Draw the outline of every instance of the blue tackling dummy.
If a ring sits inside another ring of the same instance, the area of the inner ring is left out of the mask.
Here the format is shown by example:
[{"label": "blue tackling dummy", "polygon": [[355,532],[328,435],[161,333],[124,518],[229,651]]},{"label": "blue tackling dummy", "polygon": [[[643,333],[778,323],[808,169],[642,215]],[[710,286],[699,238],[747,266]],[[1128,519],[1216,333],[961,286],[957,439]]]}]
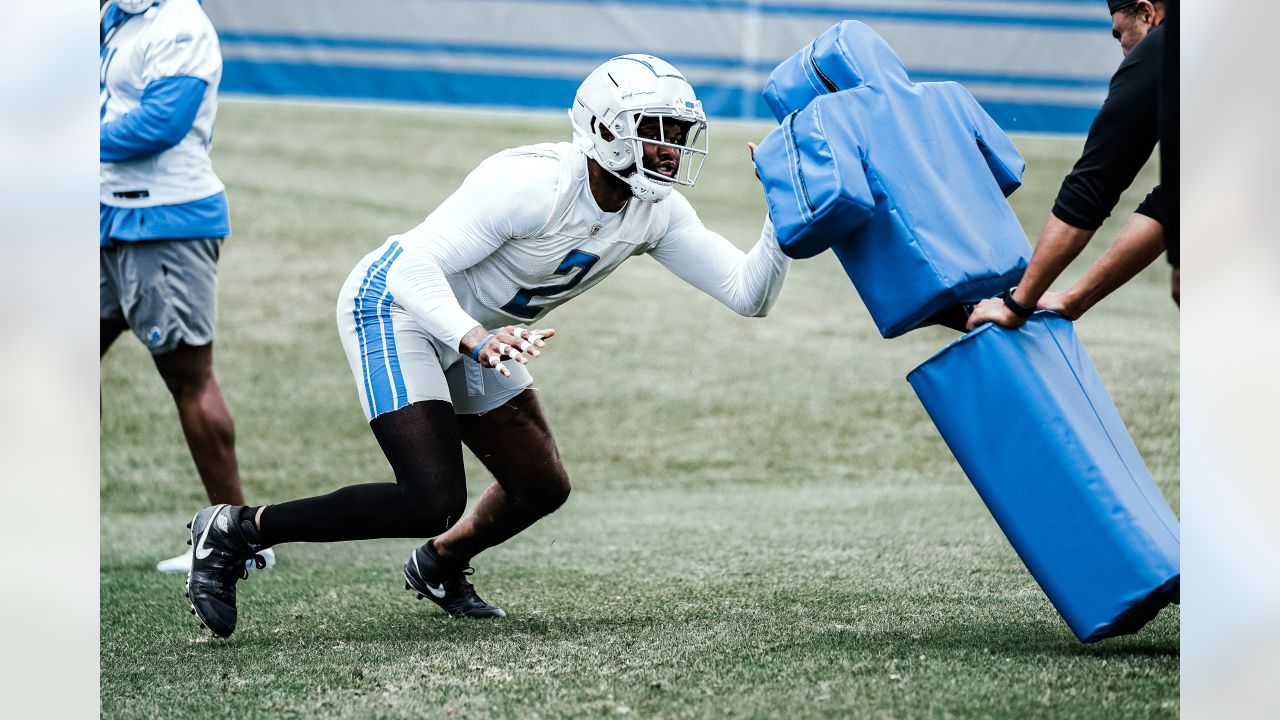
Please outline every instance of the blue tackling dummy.
[{"label": "blue tackling dummy", "polygon": [[1083,643],[1135,632],[1170,602],[1178,602],[1180,589],[1179,522],[1153,480],[1069,320],[1053,313],[1039,312],[1017,331],[985,324],[942,350],[911,372],[907,377],[945,440],[1015,550],[1074,633]]},{"label": "blue tackling dummy", "polygon": [[[764,95],[782,124],[756,149],[755,160],[781,247],[790,256],[802,259],[833,248],[885,338],[934,322],[963,329],[964,305],[999,293],[1020,281],[1031,250],[1005,197],[1019,186],[1024,165],[1019,152],[964,88],[954,83],[911,83],[902,64],[883,39],[862,23],[851,21],[836,25],[773,71]],[[1086,643],[1136,631],[1179,594],[1179,522],[1155,485],[1069,321],[1041,312],[1016,331],[988,324],[964,336],[916,368],[908,377],[946,442],[1020,557],[1078,638]]]},{"label": "blue tackling dummy", "polygon": [[[1026,267],[1031,247],[1005,198],[1020,185],[1024,162],[1017,149],[966,89],[955,83],[911,83],[899,58],[883,39],[863,23],[847,20],[774,69],[764,95],[783,125],[768,135],[754,154],[781,249],[793,258],[806,258],[832,247],[884,337],[895,337],[917,327],[937,322],[963,328],[963,316],[957,307],[993,296],[1015,284]],[[950,323],[937,316],[950,310]]]}]

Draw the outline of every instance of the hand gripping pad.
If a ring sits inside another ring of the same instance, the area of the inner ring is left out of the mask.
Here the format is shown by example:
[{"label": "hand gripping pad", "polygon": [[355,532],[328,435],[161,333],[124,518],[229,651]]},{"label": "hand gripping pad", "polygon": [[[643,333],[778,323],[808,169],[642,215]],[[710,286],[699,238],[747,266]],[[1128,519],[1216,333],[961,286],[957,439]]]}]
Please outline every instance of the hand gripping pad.
[{"label": "hand gripping pad", "polygon": [[[846,66],[824,60],[823,76],[856,85],[819,96],[808,78],[796,92],[814,98],[789,116],[762,143],[755,160],[782,249],[794,258],[809,257],[827,247],[833,248],[884,337],[893,337],[928,323],[937,312],[995,295],[1017,283],[1026,267],[1031,248],[1005,197],[1019,186],[1024,164],[1016,148],[964,88],[954,83],[912,83],[892,49],[866,25],[848,20],[822,36],[814,47],[837,46],[841,52],[822,57],[846,60]],[[781,94],[783,82],[802,83],[804,50],[774,71],[772,89]]]},{"label": "hand gripping pad", "polygon": [[1018,555],[1075,634],[1083,643],[1136,632],[1169,602],[1179,601],[1179,522],[1157,488],[1070,322],[1054,313],[1039,312],[1017,331],[986,324],[951,344],[913,370],[907,377],[938,429]]}]

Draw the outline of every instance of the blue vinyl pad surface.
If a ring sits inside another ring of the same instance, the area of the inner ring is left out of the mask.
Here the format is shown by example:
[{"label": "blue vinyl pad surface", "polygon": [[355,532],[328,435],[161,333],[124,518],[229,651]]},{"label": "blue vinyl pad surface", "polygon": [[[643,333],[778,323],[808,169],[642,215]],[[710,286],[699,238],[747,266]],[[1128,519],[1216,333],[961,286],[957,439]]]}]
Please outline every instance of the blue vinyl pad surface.
[{"label": "blue vinyl pad surface", "polygon": [[835,26],[774,70],[764,94],[782,122],[757,149],[754,158],[781,247],[791,257],[804,258],[832,248],[884,337],[893,337],[925,324],[941,311],[992,296],[1017,283],[1026,267],[1031,247],[1005,198],[1019,186],[1025,163],[1015,146],[962,85],[954,83],[913,83],[895,53],[881,37],[861,22],[847,21]]},{"label": "blue vinyl pad surface", "polygon": [[1179,522],[1155,484],[1069,320],[1053,313],[1039,312],[1017,331],[987,324],[957,340],[914,369],[907,377],[954,455],[1011,544],[1075,635],[1084,643],[1137,631],[1168,603],[1179,601]]}]

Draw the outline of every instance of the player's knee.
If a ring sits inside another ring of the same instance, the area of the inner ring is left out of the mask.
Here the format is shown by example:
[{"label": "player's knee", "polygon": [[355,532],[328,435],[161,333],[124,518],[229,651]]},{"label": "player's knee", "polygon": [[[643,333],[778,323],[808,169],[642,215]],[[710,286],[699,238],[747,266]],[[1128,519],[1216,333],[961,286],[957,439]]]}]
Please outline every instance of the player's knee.
[{"label": "player's knee", "polygon": [[538,491],[526,498],[526,502],[537,515],[547,515],[559,509],[567,500],[571,491],[571,485],[567,474],[560,472],[540,483]]},{"label": "player's knee", "polygon": [[466,506],[466,492],[464,488],[455,494],[443,499],[437,512],[439,526],[444,529],[450,528],[457,524],[464,514]]},{"label": "player's knee", "polygon": [[437,486],[436,490],[429,491],[419,486],[417,491],[405,489],[405,498],[410,505],[424,537],[434,536],[453,526],[461,519],[466,507],[466,496],[465,485],[458,487],[443,487]]},{"label": "player's knee", "polygon": [[161,376],[167,388],[173,397],[180,402],[189,398],[198,398],[209,389],[217,386],[211,369],[207,370],[183,368],[172,368],[166,367],[161,369]]}]

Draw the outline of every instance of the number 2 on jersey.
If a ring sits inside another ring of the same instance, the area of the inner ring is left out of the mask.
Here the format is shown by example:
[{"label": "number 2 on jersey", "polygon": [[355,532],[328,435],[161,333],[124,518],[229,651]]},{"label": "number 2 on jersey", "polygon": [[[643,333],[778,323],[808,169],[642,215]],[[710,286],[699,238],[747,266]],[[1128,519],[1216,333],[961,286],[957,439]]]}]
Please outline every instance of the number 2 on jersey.
[{"label": "number 2 on jersey", "polygon": [[503,306],[501,310],[511,315],[526,319],[531,319],[537,316],[542,308],[530,305],[531,300],[539,296],[549,296],[570,290],[580,283],[599,259],[596,255],[575,249],[568,254],[555,271],[555,275],[568,275],[577,269],[581,269],[566,283],[519,290],[512,300]]}]

